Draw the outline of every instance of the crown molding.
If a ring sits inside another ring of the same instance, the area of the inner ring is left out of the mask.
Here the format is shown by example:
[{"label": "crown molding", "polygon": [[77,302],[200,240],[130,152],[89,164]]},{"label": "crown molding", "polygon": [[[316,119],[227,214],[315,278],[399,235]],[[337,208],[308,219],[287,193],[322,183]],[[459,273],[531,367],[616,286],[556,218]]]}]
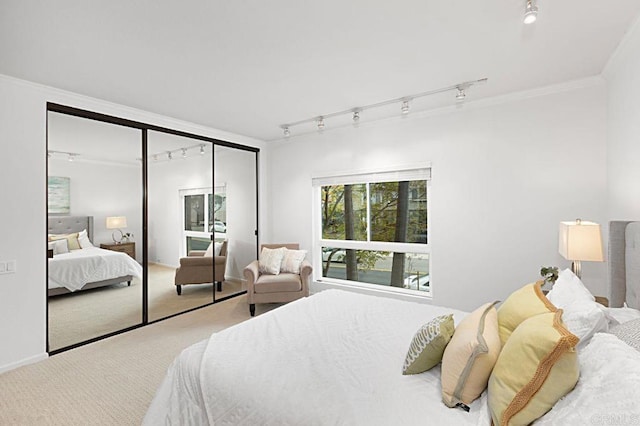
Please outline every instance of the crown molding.
[{"label": "crown molding", "polygon": [[618,59],[621,54],[626,48],[634,34],[638,31],[640,31],[640,14],[634,22],[625,33],[623,37],[609,58],[604,67],[601,74],[606,79],[608,74],[612,73]]}]

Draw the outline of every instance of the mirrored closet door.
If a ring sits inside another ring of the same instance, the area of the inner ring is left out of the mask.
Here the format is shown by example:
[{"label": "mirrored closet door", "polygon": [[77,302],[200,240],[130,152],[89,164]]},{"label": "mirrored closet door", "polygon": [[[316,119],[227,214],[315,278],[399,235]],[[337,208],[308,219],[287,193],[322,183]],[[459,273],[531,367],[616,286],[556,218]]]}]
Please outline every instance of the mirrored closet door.
[{"label": "mirrored closet door", "polygon": [[143,224],[142,193],[143,187],[141,130],[55,112],[48,111],[48,162],[47,166],[48,216],[47,246],[48,250],[48,334],[49,352],[137,325],[142,323],[142,228]]},{"label": "mirrored closet door", "polygon": [[217,256],[213,253],[212,234],[214,228],[213,167],[213,144],[157,131],[149,131],[147,147],[148,181],[148,281],[149,321],[153,321],[214,302],[214,266]]},{"label": "mirrored closet door", "polygon": [[216,287],[216,299],[219,300],[246,291],[246,286],[243,275],[243,269],[257,256],[257,184],[256,175],[257,153],[226,146],[216,146],[214,160],[214,238],[218,246],[221,242],[225,245],[227,254],[226,265],[216,265],[225,268],[224,275],[224,282]]}]

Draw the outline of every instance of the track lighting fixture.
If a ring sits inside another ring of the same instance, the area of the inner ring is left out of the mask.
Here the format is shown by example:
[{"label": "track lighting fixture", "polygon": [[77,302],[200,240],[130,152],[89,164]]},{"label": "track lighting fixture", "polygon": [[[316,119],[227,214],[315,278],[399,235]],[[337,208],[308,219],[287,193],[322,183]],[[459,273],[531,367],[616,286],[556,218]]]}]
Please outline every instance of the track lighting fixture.
[{"label": "track lighting fixture", "polygon": [[185,159],[187,158],[187,152],[186,148],[183,148],[181,149],[182,153],[182,158]]},{"label": "track lighting fixture", "polygon": [[[359,121],[361,112],[366,110],[385,106],[397,103],[401,103],[401,112],[404,117],[410,112],[410,107],[409,103],[415,99],[448,91],[457,90],[455,99],[459,102],[466,98],[466,90],[477,84],[485,83],[488,79],[483,77],[482,79],[467,81],[454,85],[442,88],[384,101],[368,105],[360,106],[311,118],[280,125],[285,137],[289,137],[291,127],[309,123],[315,123],[318,131],[323,132],[325,125],[325,119],[331,118],[348,114],[352,115],[353,124],[356,125]],[[536,7],[532,7],[537,11]]]},{"label": "track lighting fixture", "polygon": [[200,155],[204,155],[205,153],[205,146],[206,145],[202,144],[200,146]]},{"label": "track lighting fixture", "polygon": [[525,13],[524,16],[524,21],[523,19],[524,24],[531,24],[535,22],[537,20],[538,8],[535,3],[535,0],[527,0],[526,3]]},{"label": "track lighting fixture", "polygon": [[171,151],[167,151],[167,157],[169,161],[172,160],[173,156]]},{"label": "track lighting fixture", "polygon": [[73,162],[75,160],[76,154],[68,153],[68,160],[69,162]]},{"label": "track lighting fixture", "polygon": [[403,100],[402,102],[401,111],[403,115],[407,115],[409,112],[409,101],[407,100]]}]

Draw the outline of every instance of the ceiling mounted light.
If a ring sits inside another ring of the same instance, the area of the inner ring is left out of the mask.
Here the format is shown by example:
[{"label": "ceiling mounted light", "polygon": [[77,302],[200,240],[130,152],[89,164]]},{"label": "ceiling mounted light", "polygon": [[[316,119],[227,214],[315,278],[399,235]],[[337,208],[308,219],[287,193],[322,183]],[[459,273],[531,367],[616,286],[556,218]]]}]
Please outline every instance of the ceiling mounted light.
[{"label": "ceiling mounted light", "polygon": [[186,148],[183,148],[181,149],[182,153],[182,158],[185,159],[186,159],[187,155],[187,151]]},{"label": "ceiling mounted light", "polygon": [[284,126],[286,127],[283,127],[283,131],[284,135],[286,138],[290,137],[290,130],[288,126]]},{"label": "ceiling mounted light", "polygon": [[75,160],[76,154],[69,153],[68,156],[68,160],[69,162],[73,162]]},{"label": "ceiling mounted light", "polygon": [[167,151],[167,157],[169,161],[172,160],[173,157],[171,152],[169,151]]},{"label": "ceiling mounted light", "polygon": [[402,100],[401,113],[405,115],[409,113],[409,109],[410,109],[409,105],[409,101],[408,100],[404,100],[403,102]]},{"label": "ceiling mounted light", "polygon": [[353,112],[353,117],[352,117],[354,124],[357,124],[359,122],[360,118],[359,111],[358,112],[357,110]]},{"label": "ceiling mounted light", "polygon": [[200,146],[200,154],[203,155],[205,154],[205,146],[206,145],[202,144]]},{"label": "ceiling mounted light", "polygon": [[317,126],[319,131],[323,131],[325,127],[324,119],[323,117],[319,117],[317,120]]},{"label": "ceiling mounted light", "polygon": [[465,100],[466,96],[466,94],[463,88],[459,87],[457,88],[456,101],[458,102],[462,102]]},{"label": "ceiling mounted light", "polygon": [[535,0],[527,0],[525,12],[524,17],[524,21],[523,19],[524,24],[531,24],[535,22],[537,20],[538,8],[535,4]]}]

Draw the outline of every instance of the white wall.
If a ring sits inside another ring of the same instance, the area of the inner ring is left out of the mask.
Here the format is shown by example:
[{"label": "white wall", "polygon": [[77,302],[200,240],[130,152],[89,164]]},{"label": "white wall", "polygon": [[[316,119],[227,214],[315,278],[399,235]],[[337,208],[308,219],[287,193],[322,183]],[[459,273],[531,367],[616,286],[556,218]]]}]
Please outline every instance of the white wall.
[{"label": "white wall", "polygon": [[[487,301],[504,299],[512,290],[539,278],[540,267],[546,265],[570,266],[560,255],[556,246],[559,221],[580,218],[603,222],[606,215],[606,135],[605,87],[601,79],[591,79],[581,88],[528,98],[516,97],[511,101],[475,107],[471,103],[463,109],[437,115],[413,115],[406,119],[395,119],[296,137],[276,144],[269,152],[269,176],[270,238],[274,241],[298,241],[309,251],[312,247],[311,178],[337,172],[361,171],[432,163],[430,240],[432,248],[433,303],[470,310]],[[606,294],[605,264],[584,264],[585,283],[597,294]]]},{"label": "white wall", "polygon": [[640,19],[630,31],[612,58],[605,71],[604,75],[608,84],[608,196],[609,220],[640,220],[640,54]]},{"label": "white wall", "polygon": [[17,260],[17,270],[16,274],[0,275],[0,372],[5,370],[46,357],[45,349],[46,329],[45,309],[46,297],[46,159],[46,102],[53,102],[211,137],[263,148],[263,142],[138,110],[7,77],[0,75],[0,144],[4,151],[0,158],[0,177],[3,183],[0,193],[2,201],[0,209],[0,260]]}]

